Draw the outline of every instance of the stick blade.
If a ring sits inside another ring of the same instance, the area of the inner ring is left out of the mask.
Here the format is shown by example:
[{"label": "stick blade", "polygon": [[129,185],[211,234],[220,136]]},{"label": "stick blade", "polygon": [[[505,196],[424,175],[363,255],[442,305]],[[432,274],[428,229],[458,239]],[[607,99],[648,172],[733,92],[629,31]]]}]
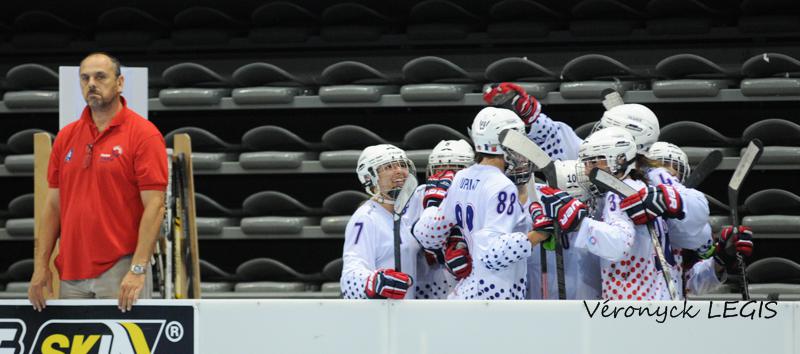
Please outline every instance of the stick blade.
[{"label": "stick blade", "polygon": [[627,197],[638,192],[633,188],[606,171],[596,167],[592,169],[589,175],[589,180],[601,190],[613,192],[623,197]]},{"label": "stick blade", "polygon": [[710,174],[714,172],[721,163],[723,159],[722,151],[717,150],[713,150],[694,168],[684,184],[687,188],[695,188],[701,184]]},{"label": "stick blade", "polygon": [[742,183],[763,152],[763,144],[757,139],[753,139],[748,145],[744,153],[743,153],[731,179],[728,186],[729,190],[733,190],[738,191]]},{"label": "stick blade", "polygon": [[402,214],[408,202],[412,196],[418,185],[418,182],[416,178],[413,174],[409,174],[404,183],[403,186],[395,198],[395,202],[393,207],[395,214]]}]

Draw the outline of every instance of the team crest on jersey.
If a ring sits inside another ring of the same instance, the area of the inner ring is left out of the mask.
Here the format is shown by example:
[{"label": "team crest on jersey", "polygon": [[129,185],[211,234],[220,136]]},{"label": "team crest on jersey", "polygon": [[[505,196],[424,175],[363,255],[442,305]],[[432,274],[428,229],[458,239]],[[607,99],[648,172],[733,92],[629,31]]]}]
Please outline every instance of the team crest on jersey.
[{"label": "team crest on jersey", "polygon": [[65,158],[65,162],[70,162],[72,158],[73,153],[73,149],[71,147],[70,149],[66,155]]}]

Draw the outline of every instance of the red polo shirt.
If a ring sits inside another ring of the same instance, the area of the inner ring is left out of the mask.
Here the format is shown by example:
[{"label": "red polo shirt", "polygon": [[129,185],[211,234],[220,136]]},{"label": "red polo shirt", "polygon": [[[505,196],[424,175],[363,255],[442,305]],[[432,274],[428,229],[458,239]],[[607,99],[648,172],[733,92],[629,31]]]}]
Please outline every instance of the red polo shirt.
[{"label": "red polo shirt", "polygon": [[74,280],[95,278],[113,266],[120,257],[133,254],[137,245],[139,225],[143,212],[143,204],[139,192],[145,190],[165,190],[167,183],[167,159],[165,143],[162,135],[152,123],[126,107],[126,101],[122,98],[123,108],[113,118],[105,131],[99,134],[88,107],[84,109],[80,119],[68,125],[60,131],[54,143],[48,169],[48,180],[50,188],[58,188],[60,193],[60,249],[55,262],[62,280]]}]

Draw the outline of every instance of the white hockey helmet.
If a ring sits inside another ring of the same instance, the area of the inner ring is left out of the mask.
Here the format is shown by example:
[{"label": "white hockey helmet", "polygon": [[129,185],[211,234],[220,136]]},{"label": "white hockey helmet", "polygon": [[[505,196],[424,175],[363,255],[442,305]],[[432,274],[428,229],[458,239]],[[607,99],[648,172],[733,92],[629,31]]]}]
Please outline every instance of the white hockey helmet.
[{"label": "white hockey helmet", "polygon": [[430,176],[437,172],[441,168],[450,168],[453,166],[457,166],[461,169],[471,166],[474,162],[474,152],[472,146],[462,138],[461,140],[442,140],[434,147],[428,158],[427,175]]},{"label": "white hockey helmet", "polygon": [[505,153],[499,141],[499,135],[503,130],[512,129],[525,133],[524,125],[520,118],[512,111],[507,109],[494,107],[485,107],[475,117],[469,132],[475,148],[475,151],[483,154],[500,155]]},{"label": "white hockey helmet", "polygon": [[666,142],[660,142],[653,143],[645,156],[648,160],[657,161],[668,166],[677,172],[679,180],[682,184],[691,172],[691,168],[688,161],[688,157],[686,153],[676,145]]},{"label": "white hockey helmet", "polygon": [[606,128],[614,126],[628,130],[633,137],[637,148],[638,153],[644,155],[652,144],[658,141],[660,130],[659,122],[657,116],[648,108],[640,104],[621,104],[613,107],[605,112],[600,120],[593,130],[593,132]]},{"label": "white hockey helmet", "polygon": [[565,191],[573,197],[583,201],[588,200],[590,194],[582,185],[578,183],[580,174],[584,174],[584,165],[578,160],[555,160],[554,163],[557,181],[557,185],[558,189]]},{"label": "white hockey helmet", "polygon": [[592,134],[580,144],[578,156],[581,162],[584,166],[587,162],[599,160],[606,160],[610,172],[616,175],[623,177],[627,176],[635,166],[637,155],[636,143],[628,130],[617,127],[610,127],[598,131]]},{"label": "white hockey helmet", "polygon": [[[415,174],[416,172],[413,162],[409,159],[404,151],[393,145],[389,144],[380,144],[367,147],[362,152],[358,160],[356,171],[360,182],[370,196],[383,198],[379,201],[389,203],[393,202],[390,191],[384,191],[380,190],[379,177],[378,171],[380,167],[395,163],[408,168],[409,174]],[[394,188],[399,190],[403,185]]]}]

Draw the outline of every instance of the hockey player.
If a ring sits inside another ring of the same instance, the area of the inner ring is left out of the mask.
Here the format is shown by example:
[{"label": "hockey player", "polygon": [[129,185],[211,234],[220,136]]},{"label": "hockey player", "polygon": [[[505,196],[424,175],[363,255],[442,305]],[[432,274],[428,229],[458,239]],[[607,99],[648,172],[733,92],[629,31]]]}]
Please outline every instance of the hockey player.
[{"label": "hockey player", "polygon": [[524,128],[518,117],[510,110],[491,107],[486,107],[477,114],[472,124],[470,134],[475,148],[477,164],[456,173],[452,181],[442,178],[434,179],[429,185],[426,200],[438,198],[443,199],[438,206],[428,206],[412,228],[412,232],[425,248],[434,249],[444,246],[450,228],[457,225],[461,228],[473,261],[472,273],[456,285],[450,298],[461,299],[525,299],[527,287],[526,264],[525,258],[529,256],[532,246],[542,241],[545,237],[529,230],[527,216],[519,202],[517,188],[504,173],[513,171],[526,160],[517,154],[503,149],[499,142],[498,134],[505,129],[513,129],[522,132]]},{"label": "hockey player", "polygon": [[[574,230],[563,239],[567,242],[562,241],[564,260],[566,299],[600,299],[600,268],[599,258],[584,249],[573,247],[568,242],[576,237]],[[548,240],[534,247],[532,256],[528,258],[528,272],[529,286],[528,299],[558,299],[558,294],[555,257],[554,253],[555,245],[551,236]],[[572,197],[588,205],[591,213],[592,198],[585,189],[577,183],[577,172],[583,173],[583,164],[576,160],[559,161],[555,162],[559,190],[565,191]],[[525,206],[532,218],[532,226],[535,231],[553,234],[553,221],[545,216],[539,200],[530,200]],[[541,247],[547,249],[545,255],[547,262],[547,279],[542,283]],[[546,288],[548,294],[542,294],[543,284],[549,284]],[[541,190],[545,185],[536,183],[537,190]]]},{"label": "hockey player", "polygon": [[[663,169],[651,168],[648,160],[645,156],[651,145],[657,142],[659,133],[659,122],[654,113],[645,106],[637,104],[623,104],[607,109],[594,128],[593,132],[609,127],[618,127],[626,129],[633,137],[636,143],[638,164],[646,173],[648,178],[643,179],[649,186],[630,198],[624,203],[628,206],[633,205],[641,206],[647,212],[633,215],[630,207],[625,209],[637,224],[643,224],[657,217],[664,217],[668,225],[662,244],[668,261],[674,269],[673,275],[677,276],[681,274],[679,258],[675,252],[682,248],[708,252],[711,244],[710,232],[705,232],[709,213],[707,201],[701,192],[683,187],[678,183],[668,184],[660,181],[665,180],[670,181]],[[493,86],[485,93],[484,98],[487,103],[513,109],[529,127],[528,137],[536,143],[554,159],[572,159],[577,157],[579,145],[581,141],[568,125],[555,121],[541,113],[541,105],[535,98],[528,95],[520,86],[510,83],[502,83]],[[681,215],[690,217],[673,218],[664,214],[660,207],[670,195],[679,193],[684,201],[684,211]]]},{"label": "hockey player", "polygon": [[739,226],[738,233],[733,233],[733,226],[725,226],[721,231],[720,235],[712,249],[713,258],[707,259],[701,259],[695,251],[684,256],[684,265],[686,270],[685,279],[686,293],[696,295],[713,292],[720,288],[726,280],[729,273],[737,274],[740,270],[736,253],[737,252],[748,258],[752,253],[754,246],[752,239],[752,230],[746,226]]},{"label": "hockey player", "polygon": [[371,198],[357,209],[346,226],[343,253],[343,269],[340,281],[343,297],[347,299],[379,299],[388,298],[392,299],[413,298],[413,292],[408,291],[413,282],[419,245],[409,234],[406,222],[401,223],[401,257],[404,272],[396,271],[394,262],[393,209],[394,199],[409,175],[415,173],[413,164],[407,157],[404,151],[390,144],[381,144],[365,148],[359,157],[356,172],[361,183]]},{"label": "hockey player", "polygon": [[[423,249],[423,257],[418,257],[414,290],[415,297],[419,299],[445,299],[455,285],[457,281],[466,277],[471,271],[472,263],[466,243],[458,227],[453,227],[443,248],[435,249]],[[437,175],[443,175],[449,171],[453,174],[474,164],[474,154],[472,146],[464,140],[443,140],[436,145],[429,155],[426,176],[433,181],[432,176]],[[423,201],[426,190],[431,191],[426,184],[418,186],[409,202],[405,216],[411,221],[417,220],[423,209]],[[429,198],[427,203],[434,205],[442,200],[437,198]]]},{"label": "hockey player", "polygon": [[[646,226],[636,224],[620,206],[620,197],[610,192],[605,194],[601,219],[596,221],[586,217],[587,213],[585,204],[557,189],[545,187],[541,189],[542,205],[546,216],[554,220],[565,232],[578,231],[570,247],[585,249],[601,258],[602,295],[603,299],[637,300],[666,300],[670,298],[666,283],[656,267],[656,255]],[[623,129],[615,127],[610,127],[594,133],[580,145],[579,155],[584,165],[586,173],[595,167],[606,170],[637,190],[645,187],[644,173],[636,167],[636,145],[630,133]],[[662,208],[671,216],[679,214],[682,210],[680,197],[676,196]],[[656,221],[660,233],[664,233],[663,221],[658,217]]]}]

